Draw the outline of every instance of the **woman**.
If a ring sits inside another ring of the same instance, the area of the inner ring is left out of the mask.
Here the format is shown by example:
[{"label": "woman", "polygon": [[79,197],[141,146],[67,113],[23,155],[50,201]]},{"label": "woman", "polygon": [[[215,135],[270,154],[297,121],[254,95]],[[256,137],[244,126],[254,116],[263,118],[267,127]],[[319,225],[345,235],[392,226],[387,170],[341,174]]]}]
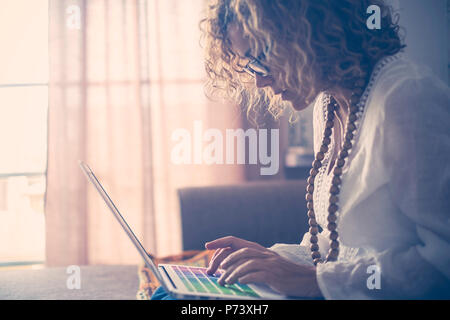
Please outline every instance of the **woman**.
[{"label": "woman", "polygon": [[[257,113],[263,108],[277,118],[290,105],[299,112],[314,103],[314,147],[316,156],[308,183],[306,195],[310,228],[299,245],[276,245],[268,249],[255,243],[233,237],[226,237],[206,243],[206,248],[216,250],[208,268],[211,275],[220,267],[224,272],[219,280],[222,284],[258,282],[266,284],[282,294],[299,297],[323,297],[327,299],[414,298],[450,298],[450,185],[449,88],[425,70],[400,55],[403,48],[392,11],[382,0],[212,0],[209,5],[207,16],[202,22],[207,55],[206,68],[208,72],[210,93],[230,97],[247,108],[248,114]],[[377,5],[381,10],[381,29],[370,30],[366,24],[369,5]]]}]

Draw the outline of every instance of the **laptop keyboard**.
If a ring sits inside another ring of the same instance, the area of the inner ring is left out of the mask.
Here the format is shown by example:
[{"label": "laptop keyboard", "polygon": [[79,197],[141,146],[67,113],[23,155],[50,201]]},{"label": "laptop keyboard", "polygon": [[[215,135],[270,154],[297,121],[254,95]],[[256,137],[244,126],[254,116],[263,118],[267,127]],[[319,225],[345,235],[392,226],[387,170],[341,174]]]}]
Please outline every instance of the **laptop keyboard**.
[{"label": "laptop keyboard", "polygon": [[259,297],[259,295],[252,289],[248,285],[236,283],[232,285],[221,286],[218,282],[220,276],[219,272],[212,276],[207,274],[205,268],[185,266],[179,266],[171,265],[172,268],[180,278],[187,289],[191,292],[234,295],[236,296]]}]

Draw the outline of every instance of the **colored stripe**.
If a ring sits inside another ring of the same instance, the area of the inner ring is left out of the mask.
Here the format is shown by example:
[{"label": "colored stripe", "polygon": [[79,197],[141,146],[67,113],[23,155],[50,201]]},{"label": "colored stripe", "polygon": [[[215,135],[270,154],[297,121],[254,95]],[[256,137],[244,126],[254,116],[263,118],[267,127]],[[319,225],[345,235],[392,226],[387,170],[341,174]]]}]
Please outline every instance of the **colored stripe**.
[{"label": "colored stripe", "polygon": [[193,272],[197,277],[201,283],[205,286],[208,291],[212,293],[218,294],[220,293],[219,291],[208,279],[200,270],[194,270]]},{"label": "colored stripe", "polygon": [[178,276],[180,277],[183,283],[188,290],[189,291],[191,292],[195,290],[186,278],[182,271],[180,270],[175,266],[173,266],[173,268]]},{"label": "colored stripe", "polygon": [[196,291],[203,293],[207,293],[207,291],[197,279],[194,274],[188,271],[184,271],[183,269],[183,272],[189,282],[192,284]]}]

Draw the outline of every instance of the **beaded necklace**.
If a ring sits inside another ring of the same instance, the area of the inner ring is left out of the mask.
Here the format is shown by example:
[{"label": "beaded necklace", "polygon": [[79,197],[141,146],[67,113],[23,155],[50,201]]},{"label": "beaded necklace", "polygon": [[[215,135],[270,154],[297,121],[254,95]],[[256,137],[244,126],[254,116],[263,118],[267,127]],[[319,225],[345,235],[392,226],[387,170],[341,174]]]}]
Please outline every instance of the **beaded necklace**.
[{"label": "beaded necklace", "polygon": [[[344,137],[341,149],[334,165],[332,183],[330,190],[330,194],[328,210],[328,223],[327,227],[330,232],[330,249],[326,257],[325,262],[332,261],[336,261],[339,254],[339,245],[337,227],[336,226],[340,187],[342,182],[341,177],[343,168],[353,144],[354,133],[356,129],[355,123],[358,119],[357,115],[359,111],[358,105],[366,83],[366,79],[360,79],[355,84],[356,89],[354,89],[349,100],[350,108]],[[338,105],[337,101],[330,95],[327,99],[327,120],[325,125],[324,136],[320,149],[316,154],[308,180],[306,198],[308,211],[310,239],[311,244],[310,248],[313,261],[315,265],[324,262],[319,251],[318,236],[319,231],[314,210],[313,196],[314,188],[314,181],[322,165],[323,160],[331,142],[331,136],[333,132],[334,122]]]},{"label": "beaded necklace", "polygon": [[[326,122],[322,144],[315,157],[308,181],[306,197],[310,230],[311,253],[314,264],[337,260],[339,253],[339,245],[337,227],[337,215],[340,189],[342,181],[341,178],[344,166],[350,150],[353,146],[353,141],[357,127],[355,123],[358,119],[359,111],[363,117],[363,108],[369,93],[383,68],[390,63],[402,57],[402,53],[385,57],[378,62],[374,68],[369,80],[361,78],[354,83],[354,89],[349,100],[350,108],[344,138],[341,149],[334,165],[332,183],[329,191],[330,193],[327,219],[328,223],[327,228],[330,232],[330,248],[324,262],[319,251],[318,238],[318,226],[314,210],[313,196],[314,188],[314,181],[321,167],[327,151],[331,142],[331,136],[334,125],[335,112],[339,105],[334,98],[329,95],[326,99],[327,108],[326,117]],[[364,89],[367,85],[367,87],[364,93]],[[362,106],[359,109],[358,105]]]}]

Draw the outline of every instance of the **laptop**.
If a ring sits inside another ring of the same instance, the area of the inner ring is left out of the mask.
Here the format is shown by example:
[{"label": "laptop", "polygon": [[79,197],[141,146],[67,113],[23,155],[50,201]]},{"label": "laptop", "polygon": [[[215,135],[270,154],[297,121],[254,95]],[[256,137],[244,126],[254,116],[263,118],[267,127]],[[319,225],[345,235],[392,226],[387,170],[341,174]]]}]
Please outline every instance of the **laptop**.
[{"label": "laptop", "polygon": [[172,296],[177,299],[282,299],[287,299],[288,297],[279,294],[264,284],[242,284],[238,283],[223,286],[217,283],[221,273],[220,269],[213,275],[208,275],[205,268],[181,265],[165,264],[160,264],[156,265],[135,235],[111,199],[89,166],[80,160],[79,164],[83,172],[99,193],[112,213],[132,242],[143,259],[147,267],[156,277],[164,289]]}]

